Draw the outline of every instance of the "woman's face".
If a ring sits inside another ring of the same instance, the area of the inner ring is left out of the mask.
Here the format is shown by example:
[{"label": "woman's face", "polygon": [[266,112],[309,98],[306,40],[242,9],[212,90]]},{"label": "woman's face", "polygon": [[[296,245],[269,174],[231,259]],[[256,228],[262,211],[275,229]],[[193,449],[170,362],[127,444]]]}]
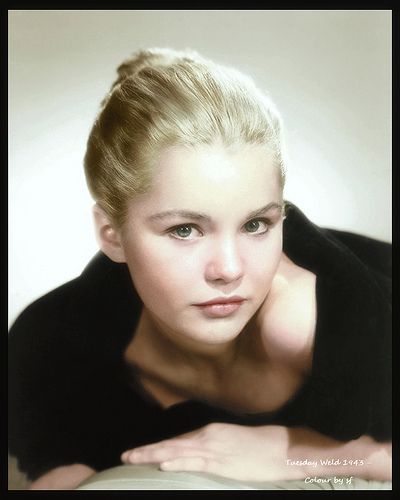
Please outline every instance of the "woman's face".
[{"label": "woman's face", "polygon": [[159,158],[152,188],[149,192],[136,198],[129,206],[128,219],[122,235],[123,251],[135,286],[151,319],[170,337],[202,344],[223,344],[236,338],[266,298],[279,263],[282,250],[282,195],[277,168],[273,166],[271,157],[263,146],[244,146],[233,154],[221,145],[193,148],[176,147],[163,151]]}]

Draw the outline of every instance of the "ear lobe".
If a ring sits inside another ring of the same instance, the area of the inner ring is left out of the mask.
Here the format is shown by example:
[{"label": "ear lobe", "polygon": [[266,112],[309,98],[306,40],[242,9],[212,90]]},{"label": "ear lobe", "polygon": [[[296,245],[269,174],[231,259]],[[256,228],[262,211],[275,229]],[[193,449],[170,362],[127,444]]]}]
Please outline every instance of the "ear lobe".
[{"label": "ear lobe", "polygon": [[113,226],[108,216],[98,204],[95,204],[93,208],[93,214],[96,231],[96,238],[101,249],[105,255],[115,262],[120,263],[126,262],[124,251],[121,240],[120,232]]}]

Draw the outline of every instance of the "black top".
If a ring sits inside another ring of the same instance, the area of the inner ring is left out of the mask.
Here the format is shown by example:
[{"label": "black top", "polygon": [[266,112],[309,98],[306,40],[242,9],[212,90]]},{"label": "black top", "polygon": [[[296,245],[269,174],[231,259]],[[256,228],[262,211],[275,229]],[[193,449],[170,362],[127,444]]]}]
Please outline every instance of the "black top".
[{"label": "black top", "polygon": [[339,440],[350,440],[366,433],[378,440],[391,440],[391,245],[352,233],[318,228],[294,206],[289,204],[284,225],[284,251],[294,262],[316,273],[317,320],[312,369],[305,383],[293,398],[278,411],[264,414],[240,415],[194,400],[182,402],[164,409],[136,384],[122,361],[122,352],[130,341],[143,304],[135,291],[126,265],[114,263],[99,251],[80,276],[40,298],[25,309],[12,326],[9,337],[9,452],[18,458],[20,468],[33,480],[50,469],[63,464],[84,463],[99,471],[120,464],[120,454],[127,449],[189,431],[215,421],[252,425],[268,424],[309,427]]}]

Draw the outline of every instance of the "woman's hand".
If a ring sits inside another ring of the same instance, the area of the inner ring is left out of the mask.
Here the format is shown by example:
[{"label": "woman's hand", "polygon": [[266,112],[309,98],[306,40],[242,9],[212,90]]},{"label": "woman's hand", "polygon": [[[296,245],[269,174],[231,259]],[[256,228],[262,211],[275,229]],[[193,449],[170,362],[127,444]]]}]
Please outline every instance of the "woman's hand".
[{"label": "woman's hand", "polygon": [[121,461],[128,464],[159,463],[161,470],[169,471],[192,471],[212,473],[238,480],[259,481],[266,481],[288,479],[298,479],[304,477],[298,467],[287,467],[286,462],[288,454],[289,436],[287,427],[273,425],[253,427],[221,423],[212,423],[200,429],[169,439],[129,450],[122,454]]}]

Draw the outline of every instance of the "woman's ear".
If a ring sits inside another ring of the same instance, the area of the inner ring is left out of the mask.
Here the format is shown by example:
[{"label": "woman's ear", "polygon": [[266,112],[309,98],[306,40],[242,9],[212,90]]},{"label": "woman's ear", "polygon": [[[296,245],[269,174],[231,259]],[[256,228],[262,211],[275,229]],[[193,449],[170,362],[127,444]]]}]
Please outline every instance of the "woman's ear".
[{"label": "woman's ear", "polygon": [[104,254],[106,255],[115,262],[120,263],[126,262],[123,246],[122,245],[120,231],[115,229],[109,218],[102,208],[96,203],[93,208],[93,213],[96,231],[96,237],[100,247]]}]

